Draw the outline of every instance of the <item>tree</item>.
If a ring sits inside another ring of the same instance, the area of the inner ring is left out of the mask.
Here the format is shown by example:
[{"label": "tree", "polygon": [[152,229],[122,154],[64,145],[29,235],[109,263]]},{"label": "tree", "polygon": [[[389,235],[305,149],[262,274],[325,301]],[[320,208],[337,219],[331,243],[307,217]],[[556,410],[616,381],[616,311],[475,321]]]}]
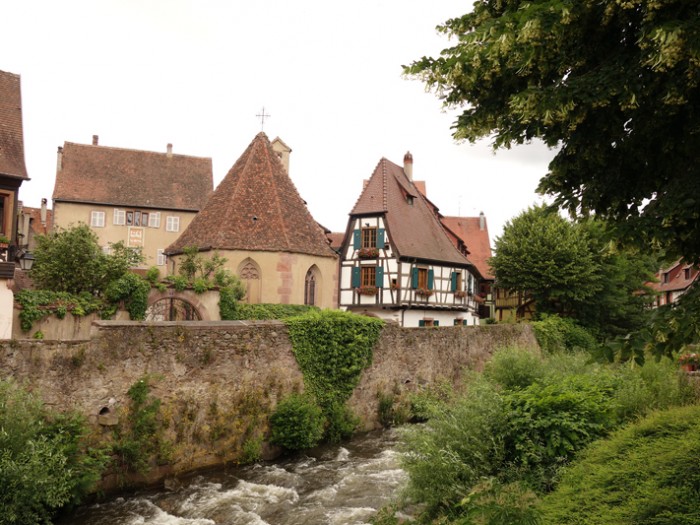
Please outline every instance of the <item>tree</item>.
[{"label": "tree", "polygon": [[536,138],[559,150],[539,186],[538,191],[554,195],[556,204],[574,213],[591,214],[617,221],[628,240],[667,247],[669,257],[681,255],[691,260],[700,260],[700,168],[696,160],[700,145],[700,8],[698,3],[681,0],[609,0],[477,0],[471,13],[449,20],[437,29],[458,41],[438,58],[424,57],[403,69],[408,76],[422,80],[442,98],[445,106],[465,108],[453,126],[455,138],[472,141],[492,134],[494,149],[524,143]]},{"label": "tree", "polygon": [[650,297],[645,291],[645,283],[651,280],[657,264],[654,257],[618,247],[609,228],[599,220],[588,220],[577,223],[570,222],[543,205],[530,208],[507,223],[502,234],[495,242],[495,256],[490,260],[498,285],[510,290],[531,293],[539,313],[557,314],[573,318],[601,338],[626,334],[642,326],[646,317],[645,309]]},{"label": "tree", "polygon": [[85,292],[96,295],[101,295],[109,284],[123,276],[130,268],[139,264],[143,259],[140,251],[127,248],[122,241],[111,245],[111,254],[107,255],[100,248],[96,234],[85,224],[65,229],[58,228],[50,234],[37,237],[37,246],[35,252],[35,262],[31,275],[37,287],[50,290],[78,294]]}]

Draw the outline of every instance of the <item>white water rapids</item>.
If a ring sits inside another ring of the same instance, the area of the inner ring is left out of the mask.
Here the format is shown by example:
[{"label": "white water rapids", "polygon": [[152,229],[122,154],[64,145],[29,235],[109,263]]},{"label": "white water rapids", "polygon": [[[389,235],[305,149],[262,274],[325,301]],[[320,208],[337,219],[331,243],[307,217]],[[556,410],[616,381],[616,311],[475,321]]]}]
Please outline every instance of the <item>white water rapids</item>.
[{"label": "white water rapids", "polygon": [[399,467],[397,454],[394,450],[396,436],[394,432],[386,431],[362,436],[340,446],[326,446],[313,455],[301,455],[290,459],[209,473],[185,480],[180,488],[174,491],[144,492],[81,508],[59,521],[61,525],[311,525],[365,525],[378,509],[393,501],[408,477]]}]

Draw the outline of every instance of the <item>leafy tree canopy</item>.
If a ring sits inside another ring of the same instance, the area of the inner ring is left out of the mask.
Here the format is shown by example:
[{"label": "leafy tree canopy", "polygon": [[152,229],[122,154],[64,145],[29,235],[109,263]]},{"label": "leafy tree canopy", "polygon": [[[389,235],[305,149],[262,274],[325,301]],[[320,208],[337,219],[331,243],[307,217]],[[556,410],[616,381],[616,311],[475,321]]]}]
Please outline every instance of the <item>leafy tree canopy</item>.
[{"label": "leafy tree canopy", "polygon": [[472,141],[491,134],[496,148],[525,143],[536,137],[559,149],[538,189],[555,197],[555,203],[572,212],[596,214],[620,222],[628,239],[665,246],[670,254],[700,260],[700,180],[697,157],[700,146],[700,10],[698,3],[681,0],[612,0],[604,2],[589,0],[476,0],[471,13],[449,20],[437,29],[457,41],[454,46],[444,50],[438,58],[425,57],[404,68],[408,76],[422,80],[443,99],[446,106],[465,108],[453,126],[455,138]]},{"label": "leafy tree canopy", "polygon": [[110,245],[111,253],[105,255],[100,246],[96,235],[85,223],[65,229],[57,228],[47,235],[37,237],[37,246],[35,250],[35,262],[31,275],[37,287],[50,290],[78,294],[85,292],[96,295],[101,295],[110,283],[122,277],[131,267],[136,266],[144,259],[139,251],[127,248],[122,241]]},{"label": "leafy tree canopy", "polygon": [[544,206],[537,206],[527,210],[507,223],[502,234],[495,242],[495,255],[490,261],[498,285],[507,289],[530,293],[537,304],[537,312],[559,314],[573,318],[602,337],[625,334],[642,326],[645,319],[645,309],[649,296],[640,292],[645,289],[645,283],[652,279],[657,263],[654,257],[618,248],[608,227],[599,220],[588,220],[578,223],[572,223]]}]

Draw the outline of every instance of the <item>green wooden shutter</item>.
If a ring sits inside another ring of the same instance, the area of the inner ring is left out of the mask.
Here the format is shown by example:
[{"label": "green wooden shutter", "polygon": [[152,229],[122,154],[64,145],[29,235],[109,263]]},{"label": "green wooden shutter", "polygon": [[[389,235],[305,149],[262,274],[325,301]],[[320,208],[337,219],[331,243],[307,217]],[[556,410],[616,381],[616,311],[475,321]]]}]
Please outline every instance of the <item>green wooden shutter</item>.
[{"label": "green wooden shutter", "polygon": [[439,320],[434,320],[433,322],[433,326],[437,327],[438,325],[439,327]]},{"label": "green wooden shutter", "polygon": [[378,288],[383,288],[384,278],[384,270],[382,266],[377,266],[375,276],[375,286]]},{"label": "green wooden shutter", "polygon": [[468,293],[471,295],[473,292],[473,278],[471,274],[468,274]]},{"label": "green wooden shutter", "polygon": [[357,229],[353,231],[353,246],[355,250],[360,249],[361,247],[361,230]]},{"label": "green wooden shutter", "polygon": [[458,326],[462,324],[462,321],[458,319],[454,319],[453,324],[454,326]]},{"label": "green wooden shutter", "polygon": [[418,326],[421,327],[425,327],[425,320],[419,320],[419,322]]},{"label": "green wooden shutter", "polygon": [[418,279],[419,274],[419,270],[417,267],[413,267],[411,273],[411,287],[414,289],[418,288],[418,284],[419,278]]},{"label": "green wooden shutter", "polygon": [[360,287],[361,283],[361,268],[359,267],[353,267],[352,270],[352,274],[351,285],[354,289]]},{"label": "green wooden shutter", "polygon": [[376,246],[379,250],[384,248],[385,240],[385,229],[381,228],[379,228],[377,232],[376,242]]},{"label": "green wooden shutter", "polygon": [[457,272],[453,271],[451,275],[451,291],[453,292],[457,291],[457,282],[458,276]]},{"label": "green wooden shutter", "polygon": [[432,291],[434,284],[434,270],[429,268],[428,273],[428,277],[427,288]]}]

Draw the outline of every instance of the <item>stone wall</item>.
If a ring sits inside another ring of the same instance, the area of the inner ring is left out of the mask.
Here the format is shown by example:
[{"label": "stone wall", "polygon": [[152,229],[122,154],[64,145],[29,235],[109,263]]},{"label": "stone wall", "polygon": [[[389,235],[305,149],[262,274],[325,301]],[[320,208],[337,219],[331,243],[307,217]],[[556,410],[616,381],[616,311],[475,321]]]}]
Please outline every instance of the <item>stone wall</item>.
[{"label": "stone wall", "polygon": [[[154,482],[163,477],[238,460],[247,442],[265,440],[268,416],[279,400],[292,392],[303,390],[303,379],[293,355],[286,326],[279,322],[247,322],[241,321],[144,323],[138,322],[94,321],[90,340],[75,342],[17,340],[0,342],[0,369],[5,377],[13,377],[39,394],[47,405],[59,410],[76,409],[85,414],[103,439],[112,439],[114,430],[129,419],[129,387],[146,378],[151,386],[151,394],[160,400],[163,440],[172,447],[167,464],[136,482]],[[349,403],[361,420],[361,428],[367,430],[378,427],[378,394],[389,392],[398,396],[439,380],[460,383],[464,370],[481,368],[496,347],[509,344],[536,345],[531,329],[526,325],[502,325],[425,329],[407,329],[387,324],[374,351],[373,363],[365,372]],[[265,446],[264,453],[270,458],[276,451]]]}]

